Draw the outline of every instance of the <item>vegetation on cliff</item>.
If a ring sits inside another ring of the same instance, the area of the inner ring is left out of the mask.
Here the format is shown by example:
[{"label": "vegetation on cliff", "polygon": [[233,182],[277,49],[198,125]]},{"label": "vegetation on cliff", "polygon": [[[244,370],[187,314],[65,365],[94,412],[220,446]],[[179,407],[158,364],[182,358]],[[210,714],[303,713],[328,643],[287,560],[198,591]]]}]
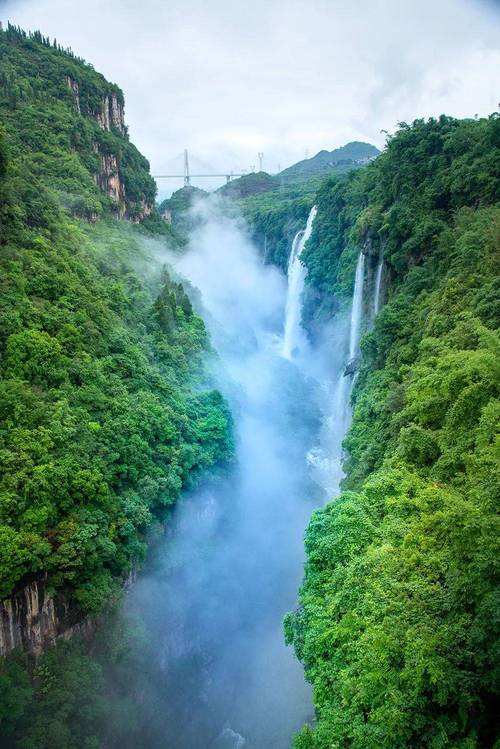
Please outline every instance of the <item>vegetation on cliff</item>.
[{"label": "vegetation on cliff", "polygon": [[352,286],[353,267],[361,247],[368,252],[384,250],[388,300],[362,342],[363,363],[353,396],[353,423],[345,441],[347,473],[341,497],[314,514],[306,535],[307,562],[298,611],[286,618],[285,629],[313,685],[317,722],[302,732],[294,744],[302,749],[405,749],[425,747],[491,748],[497,746],[496,709],[500,688],[498,566],[499,553],[498,500],[500,486],[498,438],[499,397],[500,118],[458,121],[447,117],[401,126],[381,156],[366,169],[320,189],[314,234],[304,253],[311,283],[326,297],[344,298]]},{"label": "vegetation on cliff", "polygon": [[188,235],[196,226],[196,220],[191,211],[197,202],[207,197],[209,193],[197,187],[189,185],[186,185],[176,191],[168,198],[162,201],[158,207],[159,214],[169,223],[176,236],[177,243],[181,244],[187,241]]},{"label": "vegetation on cliff", "polygon": [[[116,205],[99,189],[92,175],[91,143],[101,135],[108,145],[120,147],[124,162],[133,168],[126,154],[136,153],[122,132],[101,130],[93,118],[104,94],[120,93],[87,65],[38,37],[27,38],[21,31],[0,32],[2,74],[10,81],[0,98],[1,286],[0,337],[0,599],[6,598],[29,575],[48,574],[49,586],[69,594],[85,611],[95,611],[109,598],[119,579],[144,556],[144,531],[161,511],[175,501],[182,487],[192,484],[201,469],[227,459],[231,451],[230,418],[221,396],[204,384],[202,360],[208,350],[207,334],[179,283],[173,282],[153,257],[158,248],[150,236],[156,225],[150,218],[147,229],[114,220]],[[102,212],[103,220],[94,223],[82,220],[68,196],[82,187],[86,210]],[[126,195],[135,177],[148,188],[136,197],[147,201],[150,182],[146,161],[137,155],[138,170],[125,177]],[[79,82],[81,115],[74,110],[65,75]]]},{"label": "vegetation on cliff", "polygon": [[[175,236],[151,209],[156,189],[147,162],[129,141],[123,121],[123,94],[81,60],[36,33],[30,36],[11,27],[0,35],[0,423],[0,602],[32,578],[46,577],[48,590],[70,602],[73,611],[94,614],[115,598],[123,578],[144,558],[148,528],[163,518],[182,490],[194,486],[205,469],[214,471],[232,456],[231,417],[220,393],[212,388],[202,362],[211,353],[206,330],[180,284],[171,279],[160,261],[167,248],[175,249]],[[15,655],[0,662],[0,745],[17,749],[94,749],[102,744],[112,708],[121,711],[106,693],[104,663],[125,657],[127,637],[120,634],[120,644],[109,641],[89,654],[88,644],[62,642],[34,662],[28,655]],[[143,221],[140,225],[118,220],[117,216]]]},{"label": "vegetation on cliff", "polygon": [[155,183],[149,173],[149,164],[129,140],[123,117],[124,102],[122,90],[108,82],[88,64],[39,34],[28,35],[20,29],[9,25],[6,31],[0,31],[0,113],[12,166],[18,182],[18,198],[33,205],[36,198],[35,180],[42,180],[47,194],[75,216],[93,219],[111,211],[137,220],[152,210],[155,194]]}]

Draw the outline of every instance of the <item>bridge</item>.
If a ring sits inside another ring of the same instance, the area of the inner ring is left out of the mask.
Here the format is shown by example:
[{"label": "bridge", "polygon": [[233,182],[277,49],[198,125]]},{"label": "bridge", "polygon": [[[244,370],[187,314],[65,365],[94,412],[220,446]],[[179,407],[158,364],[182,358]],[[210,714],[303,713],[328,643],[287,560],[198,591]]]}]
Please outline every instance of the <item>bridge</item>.
[{"label": "bridge", "polygon": [[[220,173],[191,173],[189,166],[189,156],[186,148],[184,151],[184,169],[182,174],[167,174],[153,175],[154,179],[164,179],[175,178],[184,180],[184,186],[191,186],[191,178],[220,178],[225,177],[227,183],[229,183],[232,178],[242,177],[249,173],[244,171],[237,173],[233,171]],[[255,171],[254,167],[251,167],[250,172],[251,174]],[[260,154],[259,155],[260,162],[262,163],[262,158]]]}]

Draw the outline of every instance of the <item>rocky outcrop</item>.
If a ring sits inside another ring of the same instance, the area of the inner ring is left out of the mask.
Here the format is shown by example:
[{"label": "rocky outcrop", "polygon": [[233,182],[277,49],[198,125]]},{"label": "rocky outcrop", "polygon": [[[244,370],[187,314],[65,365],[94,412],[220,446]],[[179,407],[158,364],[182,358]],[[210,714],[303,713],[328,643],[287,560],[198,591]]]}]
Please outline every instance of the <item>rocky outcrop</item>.
[{"label": "rocky outcrop", "polygon": [[102,191],[116,203],[119,216],[124,217],[126,213],[125,202],[125,190],[119,174],[119,167],[117,159],[114,154],[103,154],[101,157],[101,167],[96,176],[96,180],[99,187]]},{"label": "rocky outcrop", "polygon": [[133,223],[139,223],[145,218],[151,214],[153,210],[153,206],[144,200],[142,200],[137,210],[130,217]]},{"label": "rocky outcrop", "polygon": [[[119,90],[111,88],[101,97],[99,111],[87,111],[84,97],[81,93],[78,81],[67,74],[66,82],[73,98],[74,110],[80,114],[91,116],[103,131],[112,133],[116,136],[123,136],[123,140],[114,138],[104,138],[97,135],[91,146],[92,152],[98,156],[94,173],[95,182],[101,191],[108,196],[114,205],[114,211],[117,217],[129,219],[136,224],[153,212],[153,203],[146,200],[132,200],[127,193],[123,176],[120,169],[120,159],[129,147],[128,134],[124,119],[123,96]],[[89,220],[94,221],[98,218],[95,212],[90,215]]]},{"label": "rocky outcrop", "polygon": [[[117,158],[113,153],[100,154],[100,167],[95,177],[97,183],[101,191],[107,195],[116,205],[116,213],[119,218],[124,218],[129,219],[134,223],[138,223],[151,214],[153,210],[153,205],[143,199],[138,203],[133,203],[127,199],[126,192],[120,173],[119,163]],[[99,147],[95,143],[94,151],[99,154]]]},{"label": "rocky outcrop", "polygon": [[365,283],[366,293],[364,297],[365,310],[364,311],[368,318],[373,318],[383,304],[385,295],[387,270],[384,261],[384,257],[385,237],[368,233],[365,237],[362,250],[366,258],[365,275]]},{"label": "rocky outcrop", "polygon": [[169,208],[164,208],[160,213],[161,218],[166,222],[171,225],[172,223],[172,212]]},{"label": "rocky outcrop", "polygon": [[109,131],[113,128],[117,130],[122,134],[126,134],[126,128],[124,120],[124,110],[123,105],[116,93],[104,95],[101,104],[101,111],[97,113],[96,118],[98,123],[102,130]]},{"label": "rocky outcrop", "polygon": [[79,85],[77,81],[73,79],[68,75],[66,79],[67,81],[68,87],[71,91],[73,95],[74,105],[76,111],[81,115],[81,109],[79,93]]},{"label": "rocky outcrop", "polygon": [[46,579],[42,578],[29,583],[10,598],[0,603],[0,656],[5,656],[14,649],[18,648],[38,656],[51,644],[61,637],[68,639],[77,633],[88,637],[93,633],[95,624],[89,617],[85,617],[77,608],[61,595],[53,596],[47,591]]}]

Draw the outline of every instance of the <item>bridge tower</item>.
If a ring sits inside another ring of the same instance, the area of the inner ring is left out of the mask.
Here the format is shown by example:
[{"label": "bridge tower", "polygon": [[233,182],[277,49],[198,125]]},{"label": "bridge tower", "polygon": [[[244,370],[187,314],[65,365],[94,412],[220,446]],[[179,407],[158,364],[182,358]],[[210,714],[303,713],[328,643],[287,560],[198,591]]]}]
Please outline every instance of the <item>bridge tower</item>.
[{"label": "bridge tower", "polygon": [[184,151],[184,186],[190,186],[190,177],[189,166],[188,151],[186,148]]}]

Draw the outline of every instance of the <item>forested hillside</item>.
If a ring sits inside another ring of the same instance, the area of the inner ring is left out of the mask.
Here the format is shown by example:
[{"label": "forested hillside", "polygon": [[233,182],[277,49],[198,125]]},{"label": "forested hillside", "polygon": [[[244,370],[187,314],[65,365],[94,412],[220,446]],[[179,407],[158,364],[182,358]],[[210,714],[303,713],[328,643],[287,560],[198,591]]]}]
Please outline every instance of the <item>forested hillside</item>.
[{"label": "forested hillside", "polygon": [[[13,616],[9,597],[35,579],[71,613],[70,624],[114,601],[125,578],[144,558],[147,532],[176,500],[182,488],[193,486],[205,469],[214,469],[230,459],[232,452],[231,421],[225,402],[206,377],[203,361],[210,349],[203,321],[194,312],[181,285],[171,280],[158,259],[166,247],[175,247],[175,236],[153,211],[155,188],[147,162],[129,141],[123,119],[123,97],[120,90],[79,59],[36,34],[29,37],[16,28],[0,33],[0,596],[2,616]],[[104,695],[103,664],[87,646],[76,640],[53,647],[36,662],[21,653],[0,661],[0,744],[5,747],[77,749],[99,746],[111,707]],[[115,644],[107,642],[102,658],[109,664]],[[119,637],[125,652],[126,635]]]},{"label": "forested hillside", "polygon": [[317,153],[314,157],[305,159],[294,164],[281,172],[279,176],[301,178],[316,174],[342,174],[367,163],[380,154],[379,150],[371,144],[358,141],[354,141],[347,144],[330,152],[323,150]]},{"label": "forested hillside", "polygon": [[[156,586],[174,607],[153,606],[155,619],[170,610],[171,647],[163,646],[111,611],[125,581],[144,559],[148,539],[167,522],[181,491],[195,487],[202,476],[217,477],[233,459],[232,418],[205,365],[212,352],[205,327],[184,290],[162,264],[167,251],[181,252],[194,223],[187,210],[204,191],[183,188],[161,205],[166,221],[154,210],[155,186],[147,161],[128,139],[122,91],[57,42],[10,26],[0,33],[0,652],[9,654],[0,660],[0,745],[8,749],[91,749],[146,745],[141,728],[152,714],[177,716],[177,701],[165,706],[164,695],[184,690],[178,713],[188,736],[211,736],[211,745],[247,742],[238,723],[228,721],[234,706],[269,718],[275,658],[273,626],[282,616],[269,606],[281,583],[288,591],[292,556],[280,556],[277,546],[287,546],[300,504],[287,504],[281,495],[314,494],[311,482],[289,476],[297,449],[282,427],[290,423],[278,407],[303,400],[306,427],[317,385],[295,377],[292,346],[289,361],[273,350],[283,380],[269,377],[267,347],[253,364],[259,343],[250,322],[281,288],[247,246],[245,230],[211,237],[218,256],[235,261],[219,292],[226,315],[244,319],[240,368],[256,366],[241,440],[247,451],[220,507],[210,493],[207,516],[196,507],[197,522],[213,524],[213,536],[182,528],[190,536],[175,560],[162,560],[179,587]],[[314,688],[315,720],[295,738],[295,749],[500,749],[497,727],[500,684],[499,622],[500,362],[500,115],[463,121],[445,117],[401,125],[380,156],[370,144],[355,143],[295,165],[289,180],[253,173],[222,188],[228,214],[241,212],[265,262],[286,270],[293,239],[317,204],[312,235],[301,256],[308,272],[303,318],[313,339],[324,323],[332,330],[348,311],[360,252],[365,255],[361,349],[338,371],[352,379],[352,423],[345,440],[342,494],[313,514],[306,536],[307,557],[298,608],[285,617],[285,632]],[[210,718],[214,703],[222,723],[190,734],[193,711]],[[280,308],[270,307],[273,326],[256,329],[266,345],[277,343]],[[44,636],[47,615],[33,586],[52,602],[52,630]],[[381,267],[382,305],[374,307],[375,268]],[[28,590],[28,615],[21,618],[14,602]],[[275,384],[261,403],[256,396],[266,379]],[[80,624],[91,622],[86,639],[72,637]],[[236,264],[239,241],[252,260]],[[174,684],[155,693],[166,672]],[[243,310],[238,304],[248,285],[253,287]],[[211,251],[199,260],[211,274]],[[29,621],[33,641],[18,631]],[[159,680],[144,688],[152,672]]]},{"label": "forested hillside", "polygon": [[[294,744],[302,749],[405,749],[425,747],[496,748],[500,665],[498,642],[500,607],[498,582],[499,548],[498,498],[500,494],[498,418],[500,413],[499,271],[500,255],[500,118],[495,114],[488,119],[459,121],[446,117],[402,126],[373,164],[343,180],[324,184],[317,197],[318,211],[313,234],[304,254],[309,282],[322,300],[317,316],[342,308],[352,288],[354,267],[360,250],[385,259],[385,305],[362,340],[362,364],[353,394],[353,422],[345,441],[346,471],[342,496],[314,513],[306,537],[307,561],[299,609],[286,618],[285,629],[314,687],[317,723],[304,729]],[[372,311],[365,309],[365,325]]]},{"label": "forested hillside", "polygon": [[[176,499],[182,487],[194,482],[200,470],[228,458],[231,448],[228,413],[220,395],[205,386],[202,361],[209,347],[204,326],[179,284],[172,282],[155,260],[154,229],[168,235],[167,225],[149,216],[146,229],[113,218],[118,214],[136,219],[150,210],[155,188],[146,161],[128,141],[122,118],[112,107],[123,107],[122,93],[84,63],[41,38],[12,29],[0,33],[1,116],[0,167],[1,212],[0,411],[0,599],[6,598],[29,577],[47,575],[49,587],[63,592],[87,611],[96,611],[111,595],[122,577],[144,556],[144,532],[156,516]],[[115,160],[118,195],[110,197],[100,169],[110,154]]]}]

